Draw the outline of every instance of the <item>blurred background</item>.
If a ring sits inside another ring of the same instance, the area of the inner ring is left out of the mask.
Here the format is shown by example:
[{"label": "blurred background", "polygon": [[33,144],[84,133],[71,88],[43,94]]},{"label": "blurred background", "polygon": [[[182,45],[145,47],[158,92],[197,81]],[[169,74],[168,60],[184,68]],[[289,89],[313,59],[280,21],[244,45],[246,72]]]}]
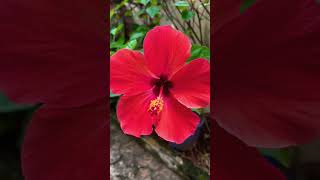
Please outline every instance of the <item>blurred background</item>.
[{"label": "blurred background", "polygon": [[17,104],[8,99],[4,93],[0,91],[0,180],[23,180],[21,168],[20,154],[21,146],[23,141],[24,131],[28,124],[31,119],[32,115],[35,111],[40,105],[36,105]]}]

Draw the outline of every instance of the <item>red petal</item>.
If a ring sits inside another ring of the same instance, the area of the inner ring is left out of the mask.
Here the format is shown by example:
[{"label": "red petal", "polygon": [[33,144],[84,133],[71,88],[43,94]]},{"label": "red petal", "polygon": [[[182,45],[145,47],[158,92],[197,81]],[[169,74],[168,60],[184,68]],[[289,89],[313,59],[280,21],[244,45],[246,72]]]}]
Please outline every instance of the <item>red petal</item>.
[{"label": "red petal", "polygon": [[29,103],[38,102],[54,104],[60,107],[77,106],[95,101],[96,99],[108,97],[106,92],[107,86],[107,63],[103,49],[105,46],[105,34],[103,30],[105,28],[103,12],[104,3],[93,3],[81,0],[76,3],[71,2],[67,2],[60,0],[56,2],[32,0],[27,3],[15,0],[4,0],[0,8],[0,37],[1,41],[0,50],[1,57],[0,70],[0,89],[12,99],[17,102],[24,102]]},{"label": "red petal", "polygon": [[113,93],[118,94],[133,94],[148,90],[152,88],[151,84],[151,80],[152,76],[146,67],[144,63],[144,55],[139,52],[126,49],[122,49],[117,52],[111,57],[110,64],[110,88]]},{"label": "red petal", "polygon": [[76,179],[84,180],[93,179],[105,179],[107,176],[107,171],[105,159],[107,144],[106,134],[108,134],[107,122],[106,105],[104,101],[75,108],[66,109],[43,107],[36,113],[27,130],[24,142],[22,158],[23,172],[26,180],[37,180]]},{"label": "red petal", "polygon": [[178,101],[189,108],[196,108],[207,107],[210,103],[210,65],[208,61],[204,59],[196,59],[186,65],[176,73],[173,76],[171,80],[173,84],[173,88],[170,91]]},{"label": "red petal", "polygon": [[144,52],[146,63],[150,70],[158,76],[162,75],[166,75],[169,77],[172,73],[180,68],[190,56],[191,43],[187,36],[180,32],[167,25],[168,26],[158,26],[149,31],[146,36],[143,44]]},{"label": "red petal", "polygon": [[186,140],[190,135],[194,134],[196,128],[200,121],[199,116],[197,115],[189,109],[180,103],[174,98],[173,97],[169,97],[164,100],[165,103],[161,114],[161,118],[157,125],[156,129],[155,130],[158,135],[162,138],[168,141],[180,144]]},{"label": "red petal", "polygon": [[153,129],[152,124],[153,126],[153,122],[148,111],[150,103],[150,101],[156,98],[153,94],[152,91],[149,91],[145,92],[130,96],[125,95],[121,97],[118,103],[117,110],[117,116],[120,122],[121,126],[122,129],[124,133],[138,137],[142,135],[148,135],[152,133]]},{"label": "red petal", "polygon": [[259,153],[255,148],[249,147],[239,140],[233,136],[229,134],[221,128],[214,122],[213,135],[214,139],[212,145],[213,152],[212,153],[212,164],[213,174],[211,175],[213,179],[224,180],[233,180],[237,179],[252,180],[287,180],[281,172],[266,161]]},{"label": "red petal", "polygon": [[320,6],[313,0],[300,1],[296,0],[286,0],[276,3],[266,0],[260,0],[232,23],[227,24],[218,32],[214,36],[215,49],[214,56],[215,61],[214,88],[215,96],[214,106],[215,114],[219,124],[228,131],[248,144],[253,146],[278,147],[304,143],[320,136],[320,93],[320,70],[319,66],[320,50],[318,45],[320,41],[319,31],[320,27]]}]

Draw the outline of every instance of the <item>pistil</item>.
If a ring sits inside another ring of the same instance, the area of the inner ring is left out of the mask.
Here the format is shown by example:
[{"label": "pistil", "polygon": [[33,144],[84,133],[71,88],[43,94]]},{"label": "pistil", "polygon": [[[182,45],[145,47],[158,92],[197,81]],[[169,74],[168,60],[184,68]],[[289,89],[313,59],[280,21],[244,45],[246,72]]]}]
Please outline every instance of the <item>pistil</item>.
[{"label": "pistil", "polygon": [[148,111],[149,112],[151,116],[157,116],[161,113],[163,109],[164,103],[162,95],[163,90],[163,86],[161,86],[160,92],[157,98],[154,99],[150,101],[150,103]]}]

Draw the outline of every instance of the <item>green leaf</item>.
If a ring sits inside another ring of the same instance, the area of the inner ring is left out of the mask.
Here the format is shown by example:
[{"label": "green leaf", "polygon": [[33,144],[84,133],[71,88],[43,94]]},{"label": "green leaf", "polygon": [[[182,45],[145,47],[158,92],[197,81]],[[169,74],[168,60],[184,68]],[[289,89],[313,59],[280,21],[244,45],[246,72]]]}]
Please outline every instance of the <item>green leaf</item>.
[{"label": "green leaf", "polygon": [[263,155],[270,156],[277,160],[278,161],[285,167],[289,168],[291,166],[293,158],[295,154],[295,153],[294,149],[289,148],[275,149],[271,149],[261,148],[260,151]]},{"label": "green leaf", "polygon": [[124,16],[129,17],[133,15],[131,11],[126,11],[124,15]]},{"label": "green leaf", "polygon": [[197,180],[207,180],[208,179],[208,175],[203,174],[199,174],[201,175],[198,175]]},{"label": "green leaf", "polygon": [[193,46],[192,44],[191,53],[191,57],[186,61],[189,62],[197,58],[203,58],[209,60],[210,60],[210,49],[208,47],[195,44]]},{"label": "green leaf", "polygon": [[118,19],[120,11],[119,10],[124,7],[125,7],[128,2],[128,0],[124,0],[120,3],[117,3],[114,8],[113,7],[110,11],[110,20],[112,20],[112,18],[116,18]]},{"label": "green leaf", "polygon": [[115,10],[113,8],[110,12],[110,20],[111,20],[115,13]]},{"label": "green leaf", "polygon": [[251,6],[257,1],[255,0],[244,0],[244,1],[241,6],[240,8],[240,12],[243,13]]},{"label": "green leaf", "polygon": [[175,3],[175,6],[178,7],[189,7],[189,3],[185,1],[179,1]]},{"label": "green leaf", "polygon": [[153,5],[157,5],[158,4],[158,0],[151,0],[151,4]]},{"label": "green leaf", "polygon": [[122,36],[116,41],[112,41],[110,44],[110,49],[118,49],[123,47],[125,42],[125,40],[124,36]]},{"label": "green leaf", "polygon": [[136,24],[135,23],[135,28],[134,26],[135,32],[140,32],[145,34],[151,29],[146,25],[142,25],[138,24],[140,25]]},{"label": "green leaf", "polygon": [[121,22],[117,27],[112,29],[110,32],[113,36],[116,36],[123,28],[124,26]]},{"label": "green leaf", "polygon": [[137,40],[135,39],[130,41],[129,41],[126,46],[125,48],[132,49],[132,50],[136,48],[137,44]]},{"label": "green leaf", "polygon": [[131,40],[137,39],[145,36],[145,33],[141,32],[135,32],[131,34],[130,39]]},{"label": "green leaf", "polygon": [[110,90],[110,96],[111,98],[121,96],[118,94],[113,94]]},{"label": "green leaf", "polygon": [[32,109],[33,109],[38,105],[21,104],[16,104],[10,101],[4,94],[0,92],[0,113],[10,113],[18,111],[22,111]]},{"label": "green leaf", "polygon": [[208,108],[192,108],[192,111],[196,112],[200,115],[202,115],[206,113],[209,113],[210,111],[210,109]]},{"label": "green leaf", "polygon": [[195,14],[194,13],[194,12],[187,10],[183,10],[185,11],[182,11],[181,15],[182,19],[186,20],[187,21],[193,18]]},{"label": "green leaf", "polygon": [[29,120],[31,119],[32,115],[41,105],[40,103],[36,104],[17,104],[9,100],[4,94],[0,92],[0,136],[11,131],[13,131],[16,133],[20,134],[21,133],[15,131],[23,131]]},{"label": "green leaf", "polygon": [[115,8],[111,9],[115,11],[116,11],[125,6],[128,2],[128,0],[125,0],[123,1],[119,4],[116,5]]},{"label": "green leaf", "polygon": [[5,95],[0,92],[0,110],[5,106],[7,106],[12,104],[6,96],[3,96]]},{"label": "green leaf", "polygon": [[160,8],[157,6],[154,6],[147,8],[146,11],[150,17],[154,18],[160,11]]},{"label": "green leaf", "polygon": [[145,9],[143,9],[139,10],[136,14],[135,12],[135,16],[140,18],[141,16],[145,15]]},{"label": "green leaf", "polygon": [[151,1],[149,0],[140,0],[140,3],[144,5],[146,5]]}]

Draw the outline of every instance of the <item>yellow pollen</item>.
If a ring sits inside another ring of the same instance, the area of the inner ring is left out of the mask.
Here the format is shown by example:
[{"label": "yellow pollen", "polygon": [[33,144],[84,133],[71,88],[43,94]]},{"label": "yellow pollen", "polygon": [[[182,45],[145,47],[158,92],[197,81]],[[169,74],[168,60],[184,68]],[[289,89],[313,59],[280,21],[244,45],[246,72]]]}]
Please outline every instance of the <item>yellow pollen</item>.
[{"label": "yellow pollen", "polygon": [[163,107],[164,103],[162,98],[161,97],[157,97],[156,99],[150,101],[150,103],[148,111],[151,115],[158,115],[163,109]]}]

